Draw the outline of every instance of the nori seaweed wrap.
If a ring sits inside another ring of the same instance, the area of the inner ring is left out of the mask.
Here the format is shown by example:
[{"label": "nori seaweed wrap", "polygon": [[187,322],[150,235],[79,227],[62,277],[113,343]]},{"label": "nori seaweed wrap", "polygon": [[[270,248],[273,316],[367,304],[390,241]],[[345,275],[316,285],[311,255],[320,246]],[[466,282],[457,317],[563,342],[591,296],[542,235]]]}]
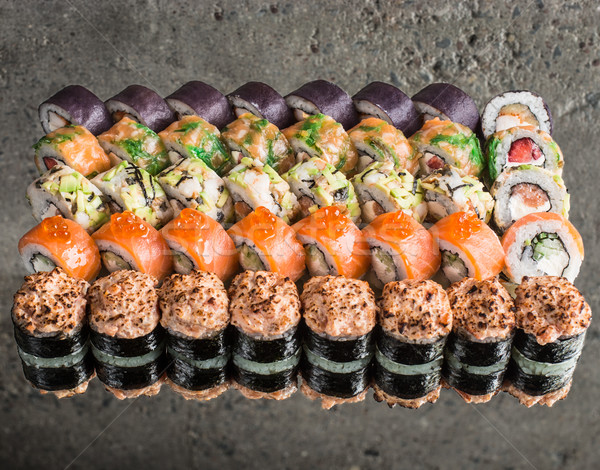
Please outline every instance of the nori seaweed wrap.
[{"label": "nori seaweed wrap", "polygon": [[248,82],[226,96],[234,109],[238,117],[248,111],[258,117],[266,119],[281,129],[287,127],[293,123],[293,115],[286,103],[284,98],[275,90],[267,84],[260,82]]},{"label": "nori seaweed wrap", "polygon": [[175,116],[165,100],[154,91],[146,87],[139,85],[130,85],[116,95],[106,101],[105,104],[111,114],[112,118],[115,123],[119,121],[124,117],[128,117],[151,129],[155,132],[159,132],[175,120]]}]

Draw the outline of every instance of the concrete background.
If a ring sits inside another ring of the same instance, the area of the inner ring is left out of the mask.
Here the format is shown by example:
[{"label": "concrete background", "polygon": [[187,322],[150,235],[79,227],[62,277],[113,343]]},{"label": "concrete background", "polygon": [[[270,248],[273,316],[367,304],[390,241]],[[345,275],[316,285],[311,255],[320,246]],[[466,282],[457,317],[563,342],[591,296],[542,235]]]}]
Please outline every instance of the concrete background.
[{"label": "concrete background", "polygon": [[572,195],[572,220],[585,239],[587,257],[577,283],[596,312],[600,306],[598,240],[600,228],[597,160],[600,137],[597,126],[600,100],[600,13],[597,1],[453,2],[434,0],[427,2],[344,1],[296,2],[227,1],[201,2],[147,1],[1,1],[0,7],[0,179],[2,238],[0,249],[0,358],[0,460],[2,468],[266,468],[451,468],[530,469],[598,468],[597,437],[600,431],[598,399],[600,338],[598,322],[592,325],[570,396],[554,407],[526,409],[504,393],[482,407],[466,405],[453,392],[445,391],[437,404],[415,411],[388,408],[372,400],[326,412],[300,395],[281,403],[248,401],[234,391],[206,404],[186,402],[166,388],[156,397],[120,403],[94,382],[85,396],[63,401],[41,396],[24,382],[14,344],[9,313],[12,297],[25,275],[16,250],[18,238],[34,224],[25,200],[25,188],[36,174],[30,146],[42,135],[36,112],[39,102],[67,84],[80,83],[106,99],[133,82],[150,86],[165,95],[190,79],[205,80],[227,93],[248,80],[262,80],[285,94],[309,79],[323,78],[335,81],[352,94],[372,80],[390,81],[410,95],[432,81],[450,81],[469,92],[481,107],[493,95],[506,89],[531,88],[544,95],[555,116],[555,136],[566,156],[565,178]]}]

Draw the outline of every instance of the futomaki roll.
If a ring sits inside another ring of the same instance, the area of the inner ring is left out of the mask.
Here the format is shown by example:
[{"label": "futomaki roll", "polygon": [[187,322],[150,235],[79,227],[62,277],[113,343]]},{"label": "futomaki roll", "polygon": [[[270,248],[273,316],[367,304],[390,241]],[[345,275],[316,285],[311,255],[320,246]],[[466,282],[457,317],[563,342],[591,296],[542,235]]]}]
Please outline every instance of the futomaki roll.
[{"label": "futomaki roll", "polygon": [[296,285],[288,278],[273,272],[257,271],[247,271],[235,277],[229,289],[232,332],[232,371],[233,385],[246,397],[252,399],[269,399],[282,400],[290,397],[297,389],[297,372],[302,350],[298,325],[301,319],[300,306]]},{"label": "futomaki roll", "polygon": [[149,128],[155,132],[158,132],[162,130],[175,120],[174,114],[164,99],[154,91],[146,87],[139,85],[130,85],[119,93],[106,101],[105,104],[115,123],[126,117],[130,118]]},{"label": "futomaki roll", "polygon": [[249,112],[260,118],[266,119],[281,129],[287,127],[293,123],[293,115],[291,111],[288,107],[284,98],[275,90],[267,84],[260,82],[248,82],[229,94],[227,97],[238,117],[247,112]]},{"label": "futomaki roll", "polygon": [[384,401],[391,407],[397,404],[409,408],[418,408],[427,402],[435,403],[439,397],[441,386],[441,374],[443,362],[443,352],[447,337],[452,328],[452,314],[446,292],[440,285],[432,281],[405,280],[386,284],[379,304],[378,319],[378,331],[374,366],[374,398],[379,402]]},{"label": "futomaki roll", "polygon": [[43,393],[52,393],[59,398],[63,398],[84,393],[95,374],[93,361],[89,348],[89,333],[86,317],[86,294],[89,284],[85,281],[68,276],[61,268],[56,268],[50,272],[41,272],[26,277],[24,283],[14,296],[14,301],[11,314],[14,327],[14,334],[25,377],[32,385]]},{"label": "futomaki roll", "polygon": [[218,397],[229,388],[227,369],[230,353],[226,330],[230,317],[228,309],[229,301],[223,284],[215,274],[195,270],[186,275],[175,274],[165,279],[159,291],[159,304],[161,312],[161,324],[166,333],[167,363],[167,382],[173,390],[187,399],[208,400]]},{"label": "futomaki roll", "polygon": [[511,360],[507,374],[508,382],[506,390],[523,404],[529,407],[538,404],[551,406],[557,401],[565,398],[571,387],[573,374],[584,344],[585,335],[591,321],[591,310],[581,294],[569,281],[563,278],[548,276],[540,277],[525,277],[517,288],[515,301],[517,330],[513,345]]},{"label": "futomaki roll", "polygon": [[371,382],[370,364],[374,351],[374,340],[372,331],[376,323],[376,307],[374,295],[367,282],[338,276],[317,276],[306,282],[301,297],[305,325],[304,340],[304,352],[301,365],[302,384],[301,388],[304,395],[313,400],[320,399],[322,408],[328,409],[338,404],[359,402],[364,400]]},{"label": "futomaki roll", "polygon": [[485,403],[500,391],[511,352],[511,346],[514,334],[515,319],[513,299],[497,278],[481,281],[469,278],[453,284],[447,291],[453,315],[453,328],[446,345],[443,375],[446,385],[452,388],[468,403]]},{"label": "futomaki roll", "polygon": [[39,116],[42,128],[46,134],[71,124],[82,126],[89,130],[92,134],[97,135],[107,130],[112,124],[110,114],[106,108],[104,103],[93,93],[84,87],[77,85],[69,85],[56,93],[41,104],[38,109]]},{"label": "futomaki roll", "polygon": [[110,274],[95,281],[88,291],[89,313],[92,351],[95,361],[97,375],[107,390],[114,394],[118,399],[135,398],[143,395],[152,396],[159,393],[167,366],[165,351],[165,333],[159,322],[160,316],[156,286],[157,280],[148,274],[127,270],[121,270]]}]

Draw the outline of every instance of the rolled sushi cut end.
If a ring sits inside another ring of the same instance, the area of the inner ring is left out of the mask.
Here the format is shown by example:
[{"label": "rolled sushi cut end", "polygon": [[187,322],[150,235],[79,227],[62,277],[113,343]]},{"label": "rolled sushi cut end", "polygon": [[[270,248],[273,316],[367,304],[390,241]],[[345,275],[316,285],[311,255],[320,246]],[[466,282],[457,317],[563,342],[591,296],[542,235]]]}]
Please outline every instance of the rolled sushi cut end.
[{"label": "rolled sushi cut end", "polygon": [[267,84],[260,82],[248,82],[226,96],[233,108],[235,113],[238,117],[247,112],[251,113],[258,117],[266,119],[282,130],[293,123],[293,115],[286,103],[284,98],[275,90]]}]

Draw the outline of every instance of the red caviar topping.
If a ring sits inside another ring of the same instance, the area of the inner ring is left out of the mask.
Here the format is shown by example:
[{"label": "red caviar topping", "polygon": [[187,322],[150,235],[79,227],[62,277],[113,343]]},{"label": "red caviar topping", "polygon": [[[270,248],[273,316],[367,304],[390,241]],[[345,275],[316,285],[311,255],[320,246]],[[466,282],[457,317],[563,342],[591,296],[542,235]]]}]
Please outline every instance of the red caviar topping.
[{"label": "red caviar topping", "polygon": [[134,237],[142,236],[148,233],[149,229],[142,219],[138,217],[130,211],[124,211],[126,212],[113,214],[111,217],[111,226],[113,230],[125,236]]},{"label": "red caviar topping", "polygon": [[54,217],[47,218],[42,221],[41,224],[42,229],[47,233],[49,237],[53,239],[67,244],[71,243],[71,234],[68,226],[64,219],[60,216],[52,216]]}]

